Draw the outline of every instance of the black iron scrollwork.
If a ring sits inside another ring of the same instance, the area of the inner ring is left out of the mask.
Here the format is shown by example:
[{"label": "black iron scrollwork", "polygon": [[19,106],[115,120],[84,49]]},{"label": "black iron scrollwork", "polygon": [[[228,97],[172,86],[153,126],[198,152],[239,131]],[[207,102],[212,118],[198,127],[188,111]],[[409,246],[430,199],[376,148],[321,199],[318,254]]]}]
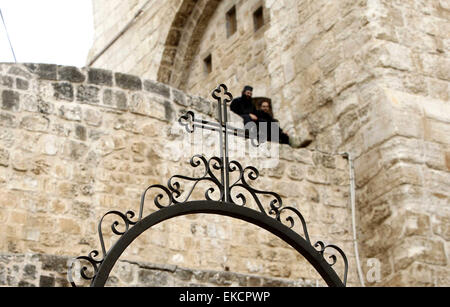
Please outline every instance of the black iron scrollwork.
[{"label": "black iron scrollwork", "polygon": [[[211,94],[219,103],[219,113],[220,123],[208,122],[196,119],[194,113],[190,111],[180,117],[179,122],[188,132],[192,133],[196,127],[220,131],[221,145],[225,145],[222,149],[220,157],[213,157],[208,160],[202,155],[195,155],[190,160],[190,165],[194,168],[202,167],[203,172],[198,177],[191,177],[183,175],[174,175],[168,181],[167,186],[157,184],[149,186],[142,194],[136,222],[132,220],[135,216],[134,211],[128,211],[124,214],[118,211],[110,211],[103,216],[98,225],[98,232],[102,255],[102,259],[96,259],[101,253],[95,249],[86,256],[80,256],[75,260],[88,262],[92,269],[82,265],[79,273],[84,280],[91,281],[96,277],[99,268],[107,255],[102,228],[102,224],[106,216],[114,216],[118,218],[111,224],[111,230],[115,235],[122,236],[143,219],[146,197],[150,191],[158,191],[153,200],[155,207],[160,210],[179,204],[188,204],[195,189],[199,187],[199,183],[204,182],[210,185],[204,193],[205,200],[219,202],[245,207],[249,202],[241,189],[247,191],[256,205],[259,213],[271,217],[283,225],[292,229],[294,228],[296,219],[300,221],[304,240],[314,247],[318,254],[332,267],[337,261],[337,257],[333,253],[329,258],[331,263],[324,258],[326,249],[337,251],[344,260],[344,286],[347,280],[348,263],[345,253],[338,247],[334,245],[326,245],[321,240],[314,244],[311,243],[305,219],[297,208],[290,206],[284,206],[281,197],[275,192],[259,190],[253,187],[250,183],[256,181],[259,177],[259,172],[254,166],[243,167],[237,160],[228,161],[227,144],[226,116],[222,117],[221,98],[217,95],[223,92],[226,97],[223,110],[226,114],[226,104],[233,99],[225,85],[221,85]],[[72,285],[76,286],[72,278],[72,264],[69,268],[69,279]],[[230,182],[230,175],[237,174],[235,182]],[[189,182],[190,186],[186,190],[182,183]],[[261,196],[266,200],[271,199],[267,205],[263,203]],[[219,193],[218,199],[212,199],[215,192]],[[220,179],[214,172],[220,172]],[[122,230],[117,229],[120,225]]]},{"label": "black iron scrollwork", "polygon": [[[106,213],[100,220],[98,227],[99,242],[100,242],[102,253],[102,259],[96,259],[100,254],[99,250],[94,250],[89,253],[88,256],[78,256],[75,260],[88,262],[91,267],[92,275],[88,274],[89,268],[84,265],[81,267],[79,272],[81,277],[85,280],[90,281],[94,279],[98,272],[98,268],[103,262],[107,254],[103,233],[102,226],[104,220],[106,216],[113,215],[119,217],[124,224],[125,228],[122,232],[117,228],[121,223],[116,219],[111,225],[111,229],[114,234],[120,236],[124,235],[130,228],[130,226],[134,225],[138,222],[129,220],[134,218],[135,214],[131,211],[129,211],[124,214],[118,211],[114,210]],[[72,286],[76,288],[76,284],[73,279],[73,275],[72,268],[73,270],[74,260],[69,264],[68,278]]]},{"label": "black iron scrollwork", "polygon": [[[315,249],[317,247],[321,248],[317,251],[321,254],[321,256],[325,258],[324,254],[326,249],[333,249],[337,251],[341,256],[344,262],[344,276],[343,281],[344,285],[345,285],[347,281],[348,267],[348,261],[346,256],[344,252],[338,246],[334,245],[324,245],[326,244],[321,241],[319,241],[314,244]],[[337,260],[337,256],[333,254],[328,257],[333,261],[328,265],[332,266],[336,264]]]},{"label": "black iron scrollwork", "polygon": [[[204,193],[206,200],[225,202],[224,197],[225,190],[223,182],[215,175],[213,170],[222,172],[225,168],[221,158],[213,157],[208,160],[203,155],[196,155],[190,159],[190,164],[193,168],[204,167],[201,176],[193,177],[178,175],[172,176],[168,181],[167,187],[162,185],[151,185],[142,193],[138,217],[136,221],[131,220],[135,217],[134,211],[129,211],[124,214],[117,211],[110,211],[102,217],[98,226],[98,231],[103,259],[95,259],[101,254],[96,250],[90,252],[88,256],[82,256],[75,259],[87,261],[91,267],[92,275],[87,273],[88,269],[85,265],[80,270],[80,276],[86,280],[93,280],[107,253],[104,241],[102,226],[105,217],[112,215],[119,218],[111,224],[111,230],[115,235],[122,236],[133,226],[143,219],[144,208],[147,194],[152,190],[159,191],[153,199],[154,206],[160,210],[176,204],[187,203],[200,182],[207,182],[213,184]],[[305,219],[297,208],[289,206],[283,206],[282,198],[275,192],[259,190],[253,187],[250,183],[256,181],[259,177],[259,172],[255,167],[249,166],[244,168],[239,162],[234,160],[229,162],[227,169],[231,173],[237,172],[237,179],[230,186],[230,196],[228,203],[239,206],[247,206],[248,200],[242,192],[231,193],[239,188],[249,192],[260,213],[272,217],[280,223],[292,229],[295,225],[295,221],[299,219],[303,234],[303,238],[312,246]],[[334,245],[325,245],[322,241],[318,241],[314,245],[320,255],[325,258],[325,250],[334,249],[340,254],[344,262],[344,285],[347,278],[348,262],[344,252],[338,247]],[[183,199],[180,199],[185,187],[180,183],[186,181],[192,183]],[[261,201],[260,196],[272,198],[269,203],[265,204]],[[328,265],[333,266],[337,261],[336,255],[328,256],[333,261]],[[211,194],[219,190],[219,199],[213,199]],[[118,230],[119,225],[124,230]]]},{"label": "black iron scrollwork", "polygon": [[[264,191],[255,189],[249,184],[248,180],[255,181],[259,176],[259,172],[256,168],[251,166],[244,168],[236,161],[230,161],[228,170],[231,172],[239,171],[238,179],[230,186],[230,191],[238,187],[243,188],[251,194],[261,213],[268,215],[258,195],[264,195],[269,196],[273,199],[270,203],[270,212],[273,213],[277,211],[282,205],[282,201],[281,197],[277,194],[273,192]],[[244,194],[240,193],[235,196],[240,200],[242,206],[246,205],[246,199]],[[231,196],[231,202],[238,205],[232,198]]]},{"label": "black iron scrollwork", "polygon": [[188,133],[193,133],[195,130],[195,126],[194,124],[195,120],[195,116],[194,112],[190,111],[180,117],[178,121],[180,125],[184,127]]},{"label": "black iron scrollwork", "polygon": [[220,96],[216,95],[222,93],[223,90],[224,96],[226,96],[229,98],[224,99],[224,103],[229,103],[233,100],[233,96],[232,95],[228,90],[227,86],[225,84],[221,84],[213,91],[212,96],[215,100],[219,101],[221,100]]}]

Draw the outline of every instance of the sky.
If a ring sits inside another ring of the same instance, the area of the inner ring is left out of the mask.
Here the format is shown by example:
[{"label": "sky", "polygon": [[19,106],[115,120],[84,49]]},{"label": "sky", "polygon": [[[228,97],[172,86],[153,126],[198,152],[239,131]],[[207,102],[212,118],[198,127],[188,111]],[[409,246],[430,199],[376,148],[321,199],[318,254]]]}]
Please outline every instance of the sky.
[{"label": "sky", "polygon": [[[22,63],[48,63],[81,67],[85,66],[88,53],[93,43],[93,33],[92,0],[0,0],[0,8],[5,20],[7,30],[16,56],[17,62]],[[4,25],[0,17],[0,62],[14,62],[14,58],[8,41]]]}]

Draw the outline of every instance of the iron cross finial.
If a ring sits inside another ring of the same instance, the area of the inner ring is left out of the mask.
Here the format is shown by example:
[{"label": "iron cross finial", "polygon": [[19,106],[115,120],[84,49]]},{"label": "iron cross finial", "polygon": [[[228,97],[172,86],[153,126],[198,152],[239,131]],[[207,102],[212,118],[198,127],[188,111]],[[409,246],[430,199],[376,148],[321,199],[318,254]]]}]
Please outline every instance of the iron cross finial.
[{"label": "iron cross finial", "polygon": [[[228,135],[233,135],[247,138],[249,135],[249,131],[231,126],[228,120],[227,104],[233,100],[233,97],[225,84],[221,84],[212,92],[212,96],[218,103],[218,118],[219,122],[211,122],[200,119],[196,119],[194,112],[189,111],[179,118],[179,122],[189,133],[193,133],[196,128],[205,129],[219,132],[220,158],[222,162],[221,173],[221,177],[222,183],[225,188],[225,201],[230,200],[229,189],[229,158]],[[253,145],[258,146],[256,137],[250,138]]]}]

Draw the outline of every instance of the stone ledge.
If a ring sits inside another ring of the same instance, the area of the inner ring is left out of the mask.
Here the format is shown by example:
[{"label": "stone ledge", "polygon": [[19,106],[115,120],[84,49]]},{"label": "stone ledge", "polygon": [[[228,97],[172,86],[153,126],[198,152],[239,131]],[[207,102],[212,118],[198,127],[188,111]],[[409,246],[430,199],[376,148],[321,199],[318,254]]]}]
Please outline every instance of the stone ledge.
[{"label": "stone ledge", "polygon": [[[206,98],[188,95],[181,91],[159,82],[141,78],[136,76],[99,68],[81,68],[51,64],[29,63],[20,64],[6,63],[0,63],[5,68],[1,70],[0,81],[2,99],[0,105],[3,110],[18,112],[32,110],[22,102],[31,94],[36,98],[35,104],[48,104],[53,105],[54,102],[62,102],[93,105],[100,108],[111,108],[120,112],[135,112],[137,101],[141,108],[148,111],[138,113],[148,117],[153,107],[159,108],[163,105],[164,112],[158,111],[150,116],[165,121],[173,119],[173,115],[178,108],[192,107],[197,111],[205,115],[212,115],[214,108],[214,104]],[[33,110],[40,111],[38,107],[34,107]]]}]

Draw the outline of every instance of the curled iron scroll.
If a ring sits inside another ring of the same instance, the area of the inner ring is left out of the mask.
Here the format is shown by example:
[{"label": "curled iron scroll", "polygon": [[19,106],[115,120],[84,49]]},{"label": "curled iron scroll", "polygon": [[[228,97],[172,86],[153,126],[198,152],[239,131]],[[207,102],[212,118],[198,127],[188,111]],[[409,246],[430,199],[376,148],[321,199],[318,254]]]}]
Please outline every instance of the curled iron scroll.
[{"label": "curled iron scroll", "polygon": [[[101,260],[96,258],[101,254],[98,250],[94,250],[89,253],[88,256],[80,256],[72,260],[69,265],[68,274],[68,278],[72,286],[76,288],[76,284],[73,278],[73,273],[72,271],[75,261],[82,262],[80,261],[85,261],[89,264],[91,268],[89,268],[85,265],[82,265],[79,272],[81,277],[85,280],[92,281],[96,277],[99,267],[103,262],[107,255],[107,252],[104,240],[103,231],[102,229],[104,218],[110,215],[115,216],[120,218],[121,222],[119,220],[115,220],[111,225],[111,230],[115,235],[122,236],[130,229],[130,225],[132,226],[139,222],[130,220],[135,217],[134,212],[128,211],[124,214],[118,211],[113,210],[103,215],[98,224],[98,233],[100,245],[101,245],[102,256]],[[122,222],[124,223],[125,228],[122,232],[117,228]],[[92,275],[88,274],[88,270],[93,271]]]},{"label": "curled iron scroll", "polygon": [[[348,261],[346,256],[342,249],[335,245],[324,245],[326,244],[321,241],[317,241],[314,246],[315,248],[319,247],[318,251],[322,256],[325,260],[325,256],[324,254],[326,249],[333,249],[337,251],[341,256],[344,262],[344,276],[343,281],[344,285],[345,285],[347,281],[348,269]],[[330,266],[336,265],[337,259],[336,255],[332,254],[328,258],[332,260],[332,263],[329,263]]]}]

